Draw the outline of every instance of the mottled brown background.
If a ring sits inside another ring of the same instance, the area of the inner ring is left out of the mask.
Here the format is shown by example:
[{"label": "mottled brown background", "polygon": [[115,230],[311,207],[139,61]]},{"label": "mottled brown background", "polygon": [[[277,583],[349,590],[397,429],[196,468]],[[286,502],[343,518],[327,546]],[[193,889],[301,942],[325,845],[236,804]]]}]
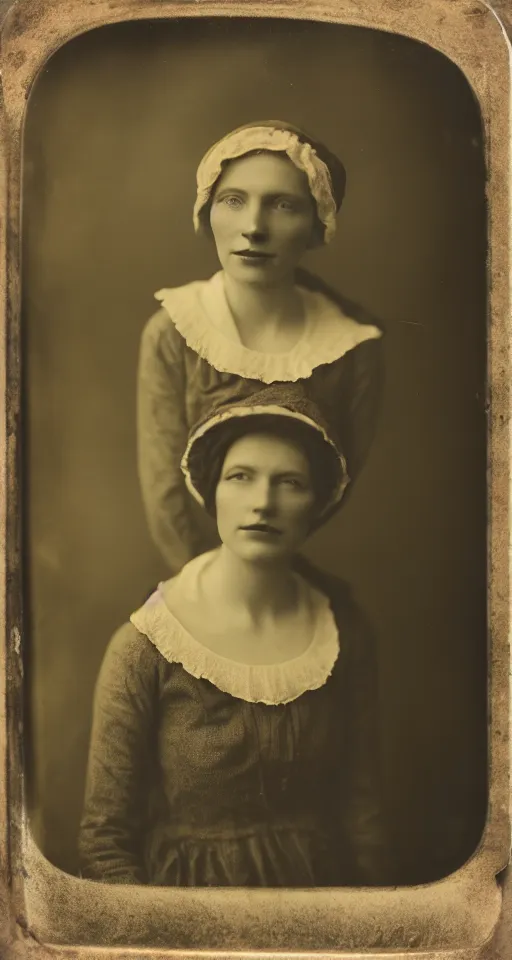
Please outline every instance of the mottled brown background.
[{"label": "mottled brown background", "polygon": [[75,835],[80,809],[94,680],[109,636],[166,572],[147,535],[137,483],[135,455],[135,375],[140,332],[154,306],[152,291],[208,275],[217,267],[213,251],[194,237],[191,222],[195,165],[209,144],[233,126],[255,119],[277,117],[304,126],[342,156],[348,170],[348,190],[335,243],[309,261],[325,278],[376,313],[386,324],[387,387],[379,434],[369,464],[345,511],[311,542],[310,554],[319,562],[350,579],[378,629],[382,679],[382,735],[387,790],[403,884],[437,878],[461,864],[476,845],[485,817],[486,654],[485,645],[485,226],[484,181],[478,112],[465,79],[449,61],[420,43],[367,30],[309,23],[236,21],[135,24],[101,29],[67,44],[45,68],[30,100],[25,143],[23,306],[27,440],[27,595],[32,642],[27,666],[31,688],[29,761],[33,824],[45,854],[65,870],[76,870]]}]

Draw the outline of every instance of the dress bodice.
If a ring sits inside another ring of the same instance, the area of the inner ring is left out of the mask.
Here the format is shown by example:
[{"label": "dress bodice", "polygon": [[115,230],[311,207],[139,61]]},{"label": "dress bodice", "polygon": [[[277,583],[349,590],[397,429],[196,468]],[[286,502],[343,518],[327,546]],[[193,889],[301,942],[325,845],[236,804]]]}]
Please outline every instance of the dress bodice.
[{"label": "dress bodice", "polygon": [[162,650],[132,622],[124,625],[110,641],[97,686],[85,805],[80,842],[85,876],[106,881],[174,885],[309,886],[350,882],[358,863],[376,856],[383,841],[378,780],[375,669],[374,654],[359,616],[348,599],[339,596],[332,609],[341,643],[330,669],[325,661],[323,683],[311,663],[311,685],[286,703],[252,702],[220,688],[205,675],[195,651],[191,662],[186,645]]}]

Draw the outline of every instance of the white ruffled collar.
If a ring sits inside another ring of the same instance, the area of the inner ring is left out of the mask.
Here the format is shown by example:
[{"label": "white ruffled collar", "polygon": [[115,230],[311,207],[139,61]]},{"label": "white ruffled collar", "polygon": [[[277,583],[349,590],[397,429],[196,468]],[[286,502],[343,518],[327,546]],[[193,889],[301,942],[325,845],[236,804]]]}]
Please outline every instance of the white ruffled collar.
[{"label": "white ruffled collar", "polygon": [[[165,584],[160,584],[158,588],[144,604],[129,618],[137,630],[146,636],[169,663],[180,663],[189,674],[198,679],[206,679],[223,692],[248,702],[275,705],[291,702],[309,690],[315,690],[324,685],[332,672],[339,653],[338,630],[327,597],[307,583],[314,610],[315,628],[312,642],[302,654],[286,662],[267,665],[243,664],[217,654],[198,641],[185,629],[166,604],[164,597]],[[187,588],[192,578],[197,578],[212,554],[208,553],[189,562],[177,576],[187,580]]]},{"label": "white ruffled collar", "polygon": [[247,348],[241,342],[227,302],[224,287],[223,272],[220,271],[207,281],[196,281],[181,287],[162,289],[154,297],[161,302],[172,322],[190,348],[220,372],[235,374],[248,379],[256,379],[268,384],[275,382],[291,382],[309,378],[316,367],[333,362],[366,340],[380,338],[381,332],[376,326],[361,323],[343,313],[341,309],[324,294],[299,287],[304,304],[305,325],[302,336],[291,350],[283,353],[264,353]]}]

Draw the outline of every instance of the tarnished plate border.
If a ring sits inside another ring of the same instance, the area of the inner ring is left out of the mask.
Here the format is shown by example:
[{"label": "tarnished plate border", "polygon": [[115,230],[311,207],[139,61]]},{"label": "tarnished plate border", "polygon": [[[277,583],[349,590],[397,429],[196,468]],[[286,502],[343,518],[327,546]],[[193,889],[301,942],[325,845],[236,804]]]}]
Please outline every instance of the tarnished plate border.
[{"label": "tarnished plate border", "polygon": [[[373,957],[472,957],[506,955],[507,937],[499,926],[503,888],[497,877],[507,865],[510,842],[509,734],[510,428],[510,205],[511,49],[505,25],[510,18],[510,0],[497,0],[502,18],[481,0],[181,0],[21,0],[6,12],[2,38],[1,224],[4,255],[0,259],[0,284],[3,331],[0,369],[1,539],[0,611],[3,639],[0,656],[0,955],[3,960],[26,957],[83,958],[173,957],[246,958],[285,956],[357,957],[370,950]],[[339,23],[401,34],[426,43],[445,54],[463,70],[479,102],[484,125],[489,207],[489,535],[489,805],[485,833],[477,851],[460,870],[438,883],[393,889],[273,890],[160,889],[96,884],[69,876],[47,862],[31,838],[23,813],[23,610],[20,566],[21,502],[20,447],[20,238],[22,133],[27,96],[38,73],[49,56],[72,37],[98,26],[129,20],[203,16],[278,17]],[[102,941],[116,944],[106,949],[94,945]]]}]

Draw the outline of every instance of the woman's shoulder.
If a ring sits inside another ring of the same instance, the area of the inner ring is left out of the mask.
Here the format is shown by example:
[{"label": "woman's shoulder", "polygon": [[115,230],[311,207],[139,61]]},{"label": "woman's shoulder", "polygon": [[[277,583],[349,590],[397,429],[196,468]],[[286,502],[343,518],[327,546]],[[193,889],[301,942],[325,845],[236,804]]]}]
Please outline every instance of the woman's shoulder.
[{"label": "woman's shoulder", "polygon": [[193,281],[181,286],[160,289],[154,295],[160,306],[147,321],[142,333],[142,350],[148,355],[161,351],[169,359],[176,359],[178,355],[182,356],[188,347],[200,357],[209,361],[205,345],[210,325],[210,318],[205,306],[218,286],[218,274],[208,279]]},{"label": "woman's shoulder", "polygon": [[162,306],[150,316],[143,327],[141,339],[141,362],[151,363],[153,357],[160,356],[167,360],[176,359],[181,355],[184,344],[175,327],[166,309]]},{"label": "woman's shoulder", "polygon": [[117,629],[107,645],[96,682],[94,698],[96,710],[106,710],[110,712],[114,705],[128,705],[138,713],[148,710],[158,690],[162,677],[161,669],[162,665],[158,653],[148,639],[136,629],[132,623],[127,622]]},{"label": "woman's shoulder", "polygon": [[343,579],[316,567],[301,556],[297,568],[299,573],[320,592],[327,596],[338,632],[340,655],[336,663],[336,669],[332,672],[339,677],[346,676],[348,670],[351,677],[362,678],[365,684],[378,667],[379,659],[377,637],[372,624],[359,602],[351,585]]},{"label": "woman's shoulder", "polygon": [[380,354],[383,331],[382,324],[364,308],[340,294],[319,278],[308,272],[300,271],[296,278],[302,297],[308,319],[307,332],[300,345],[301,351],[307,355],[307,361],[312,371],[343,360],[348,356],[353,364],[363,363],[367,367],[367,359]]},{"label": "woman's shoulder", "polygon": [[355,629],[367,624],[366,619],[353,587],[348,581],[332,573],[318,567],[302,555],[297,555],[295,562],[295,569],[308,583],[321,593],[327,596],[332,610],[338,625],[343,624],[344,632],[353,625]]},{"label": "woman's shoulder", "polygon": [[328,301],[337,308],[346,318],[350,319],[363,326],[375,327],[380,334],[384,334],[384,326],[381,320],[361,304],[347,297],[320,277],[301,267],[297,272],[296,277],[297,284],[311,294],[316,294]]},{"label": "woman's shoulder", "polygon": [[133,671],[138,672],[145,669],[152,669],[158,661],[157,653],[152,643],[131,621],[127,621],[116,630],[110,639],[104,655],[101,674],[122,671],[124,675]]},{"label": "woman's shoulder", "polygon": [[353,597],[353,592],[349,582],[335,574],[322,569],[302,554],[298,554],[295,558],[294,563],[295,570],[306,580],[313,586],[322,592],[330,594],[334,593],[348,602],[351,597]]},{"label": "woman's shoulder", "polygon": [[174,307],[180,308],[191,305],[195,306],[204,290],[209,284],[210,280],[194,280],[182,285],[171,287],[164,287],[158,290],[154,294],[154,298],[163,305],[163,309],[168,312]]},{"label": "woman's shoulder", "polygon": [[175,287],[164,287],[154,293],[154,298],[160,305],[147,321],[144,330],[147,336],[157,336],[175,326],[174,321],[175,315],[182,312],[195,311],[200,307],[201,299],[205,289],[208,285],[209,280],[197,280]]}]

